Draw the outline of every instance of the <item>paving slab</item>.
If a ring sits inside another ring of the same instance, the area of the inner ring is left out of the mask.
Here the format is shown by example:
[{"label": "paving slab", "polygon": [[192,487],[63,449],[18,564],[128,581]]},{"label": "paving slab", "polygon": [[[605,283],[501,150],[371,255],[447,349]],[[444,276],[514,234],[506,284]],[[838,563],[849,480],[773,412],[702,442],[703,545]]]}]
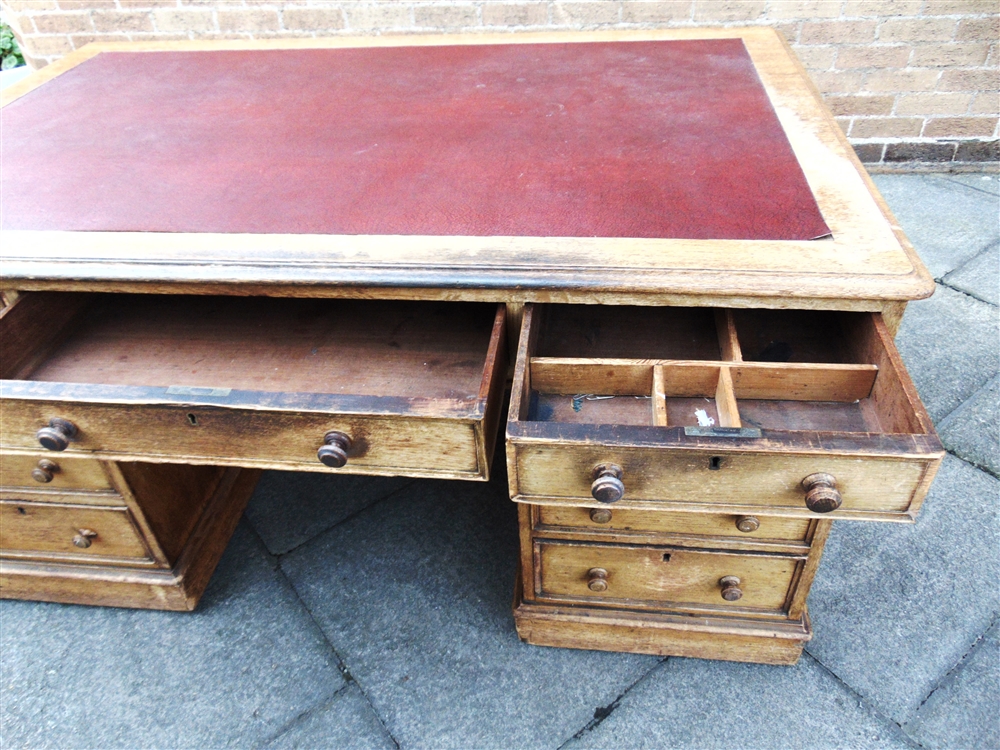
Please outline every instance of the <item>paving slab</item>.
[{"label": "paving slab", "polygon": [[404,748],[556,747],[590,721],[596,708],[607,705],[660,661],[656,657],[535,647],[522,644],[516,634],[510,607],[517,555],[516,513],[502,476],[487,485],[421,480],[283,557],[280,564],[392,735]]},{"label": "paving slab", "polygon": [[948,285],[982,300],[994,305],[1000,305],[1000,245],[994,245],[980,253],[944,277],[943,282]]},{"label": "paving slab", "polygon": [[932,694],[920,709],[915,719],[903,728],[924,747],[933,750],[951,748],[964,748],[968,750],[996,750],[1000,745],[1000,714],[997,710],[997,702],[1000,695],[1000,624],[994,624],[963,661]]},{"label": "paving slab", "polygon": [[328,702],[297,719],[277,737],[262,747],[268,750],[291,750],[295,748],[336,748],[340,750],[396,750],[397,746],[383,726],[356,684],[351,683]]},{"label": "paving slab", "polygon": [[190,614],[10,601],[0,602],[2,664],[0,668],[0,721],[3,748],[187,748],[249,746],[268,738],[310,707],[326,702],[345,683],[327,643],[250,528],[240,524],[198,609]]},{"label": "paving slab", "polygon": [[940,437],[946,448],[965,460],[989,471],[995,476],[1000,476],[1000,376],[997,376],[947,417],[937,426]]},{"label": "paving slab", "polygon": [[873,180],[934,278],[940,278],[972,258],[989,245],[1000,239],[998,220],[998,196],[957,183],[945,175],[875,174]]},{"label": "paving slab", "polygon": [[1000,340],[998,334],[1000,315],[998,308],[938,284],[932,298],[911,303],[907,306],[896,342],[905,364],[932,419],[937,423],[975,393],[1000,370]]},{"label": "paving slab", "polygon": [[780,667],[672,658],[627,693],[610,715],[601,723],[566,745],[567,750],[581,748],[673,748],[688,747],[750,750],[754,748],[850,748],[858,750],[873,748],[910,748],[915,747],[896,725],[882,718],[812,658],[805,654],[796,667]]},{"label": "paving slab", "polygon": [[245,515],[264,542],[271,554],[284,554],[368,506],[410,483],[413,479],[397,477],[376,477],[300,472],[269,471],[264,473],[248,505]]},{"label": "paving slab", "polygon": [[996,174],[969,173],[963,174],[953,173],[945,176],[949,181],[956,182],[978,190],[1000,196],[1000,177]]},{"label": "paving slab", "polygon": [[1000,481],[954,457],[947,455],[915,525],[890,524],[843,521],[834,525],[808,602],[816,636],[805,648],[853,689],[868,699],[880,712],[901,724],[911,720],[923,701],[962,658],[1000,613],[995,581],[1000,579],[1000,530],[997,523]]}]

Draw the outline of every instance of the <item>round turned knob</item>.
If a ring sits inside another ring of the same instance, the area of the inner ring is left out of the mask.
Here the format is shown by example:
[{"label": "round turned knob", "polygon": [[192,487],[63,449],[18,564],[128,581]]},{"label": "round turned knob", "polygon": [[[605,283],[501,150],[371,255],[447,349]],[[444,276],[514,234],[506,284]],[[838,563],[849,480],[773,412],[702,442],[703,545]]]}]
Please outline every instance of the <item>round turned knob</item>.
[{"label": "round turned knob", "polygon": [[90,547],[92,543],[92,540],[98,536],[97,532],[89,529],[78,529],[78,533],[74,536],[72,541],[75,546],[86,549]]},{"label": "round turned knob", "polygon": [[77,428],[72,422],[59,418],[51,418],[48,427],[43,427],[35,434],[41,446],[49,450],[56,451],[64,451],[68,446],[70,441],[76,436]]},{"label": "round turned knob", "polygon": [[752,516],[739,516],[736,521],[736,528],[743,533],[752,533],[759,529],[760,523],[756,517]]},{"label": "round turned knob", "polygon": [[347,435],[338,431],[329,431],[324,437],[324,444],[318,449],[317,454],[320,461],[325,465],[332,468],[338,468],[342,467],[346,464],[348,457],[348,453],[352,444],[351,438]]},{"label": "round turned knob", "polygon": [[591,591],[598,592],[605,592],[608,588],[608,583],[607,578],[608,574],[607,570],[600,568],[593,568],[588,571],[588,587]]},{"label": "round turned knob", "polygon": [[625,489],[622,479],[622,468],[613,464],[603,464],[596,467],[594,471],[595,478],[592,484],[592,496],[598,501],[604,503],[613,503],[622,499]]},{"label": "round turned knob", "polygon": [[722,589],[721,593],[724,600],[731,602],[739,600],[743,595],[743,591],[739,588],[740,582],[740,578],[735,576],[724,576],[719,582]]},{"label": "round turned knob", "polygon": [[592,509],[589,515],[592,522],[600,524],[605,524],[610,522],[612,518],[612,512],[608,509],[601,508],[597,509]]},{"label": "round turned knob", "polygon": [[836,486],[836,480],[834,476],[824,473],[814,473],[802,480],[802,487],[806,490],[805,503],[810,511],[821,513],[827,513],[838,509],[842,503],[842,497]]},{"label": "round turned knob", "polygon": [[59,471],[59,466],[54,462],[47,459],[41,459],[31,473],[32,478],[39,483],[48,483],[52,481],[55,473]]}]

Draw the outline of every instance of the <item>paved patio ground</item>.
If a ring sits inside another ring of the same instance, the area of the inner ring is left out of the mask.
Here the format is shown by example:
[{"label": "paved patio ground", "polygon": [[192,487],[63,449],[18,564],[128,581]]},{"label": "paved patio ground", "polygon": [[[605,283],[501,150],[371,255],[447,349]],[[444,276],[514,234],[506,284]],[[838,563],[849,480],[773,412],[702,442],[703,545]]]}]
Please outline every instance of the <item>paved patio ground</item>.
[{"label": "paved patio ground", "polygon": [[836,523],[809,603],[816,634],[796,668],[529,647],[518,642],[510,611],[516,548],[515,517],[502,466],[490,484],[269,473],[264,477],[197,612],[180,614],[5,601],[0,605],[0,745],[4,748],[563,748],[999,748],[1000,703],[1000,539],[1000,440],[998,436],[1000,257],[1000,184],[994,175],[882,175],[875,180],[939,283],[934,297],[909,306],[897,343],[949,452],[916,525]]}]

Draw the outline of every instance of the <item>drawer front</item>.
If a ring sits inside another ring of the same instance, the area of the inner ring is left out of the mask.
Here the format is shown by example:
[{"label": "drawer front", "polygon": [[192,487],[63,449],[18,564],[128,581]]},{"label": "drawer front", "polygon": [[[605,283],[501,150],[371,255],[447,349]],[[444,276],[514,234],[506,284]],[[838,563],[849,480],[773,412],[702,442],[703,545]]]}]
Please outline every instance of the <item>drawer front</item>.
[{"label": "drawer front", "polygon": [[151,557],[127,510],[77,505],[43,504],[5,500],[0,503],[0,552],[34,554],[40,556],[74,556],[147,560]]},{"label": "drawer front", "polygon": [[[737,513],[761,512],[804,518],[849,518],[883,520],[908,520],[911,507],[923,494],[938,462],[929,460],[819,454],[727,453],[720,449],[712,453],[675,449],[608,447],[590,445],[515,443],[513,454],[516,465],[516,489],[514,500],[539,504],[567,504],[600,507],[592,493],[596,467],[610,465],[621,467],[622,498],[609,507],[643,510],[656,509],[683,510],[695,507]],[[838,510],[818,515],[806,508],[803,478],[819,473],[832,475],[843,500]]]},{"label": "drawer front", "polygon": [[340,416],[331,414],[302,414],[199,406],[99,404],[10,400],[4,402],[4,419],[0,431],[0,442],[7,448],[38,449],[36,434],[54,415],[75,425],[76,437],[59,456],[83,453],[112,459],[240,466],[279,469],[332,471],[316,457],[327,432],[336,431],[351,437],[346,464],[335,470],[341,473],[439,475],[473,478],[485,473],[482,429],[469,421],[411,417],[400,415],[381,417]]},{"label": "drawer front", "polygon": [[769,540],[796,542],[807,542],[811,521],[804,519],[786,518],[760,515],[756,516],[701,513],[681,513],[631,510],[615,507],[591,508],[564,506],[537,506],[536,530],[598,531],[717,537],[732,537],[738,539]]},{"label": "drawer front", "polygon": [[536,559],[536,592],[539,599],[569,599],[605,602],[622,605],[664,607],[701,607],[781,613],[785,609],[796,574],[803,561],[801,557],[729,553],[655,546],[605,545],[543,540],[536,539],[534,552]]},{"label": "drawer front", "polygon": [[105,491],[113,489],[99,461],[61,456],[25,455],[0,454],[0,487],[23,487],[33,489],[71,490],[75,489],[86,490]]},{"label": "drawer front", "polygon": [[[12,451],[121,460],[474,479],[487,479],[506,373],[505,307],[488,304],[387,301],[140,295],[92,295],[35,293],[23,295],[0,318],[0,344],[12,353],[1,365],[4,421],[0,425],[0,447]],[[37,320],[49,318],[50,325],[38,329]]]},{"label": "drawer front", "polygon": [[908,521],[916,515],[945,453],[881,317],[876,314],[804,310],[731,310],[664,309],[652,319],[639,308],[586,309],[585,325],[568,318],[558,307],[525,305],[506,434],[513,500],[529,503],[599,507],[604,502],[624,509]]}]

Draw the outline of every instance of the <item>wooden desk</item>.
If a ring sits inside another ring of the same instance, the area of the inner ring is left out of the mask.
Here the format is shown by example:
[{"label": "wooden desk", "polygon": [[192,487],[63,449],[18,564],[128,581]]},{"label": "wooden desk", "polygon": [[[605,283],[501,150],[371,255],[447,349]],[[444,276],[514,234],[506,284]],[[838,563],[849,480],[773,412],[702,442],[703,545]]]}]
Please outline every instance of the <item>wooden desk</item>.
[{"label": "wooden desk", "polygon": [[505,468],[521,512],[521,561],[514,615],[522,639],[541,644],[792,664],[811,634],[805,602],[832,519],[912,521],[944,453],[891,340],[907,301],[932,293],[931,280],[784,41],[770,29],[755,29],[90,45],[4,92],[2,287],[10,304],[0,318],[2,369],[0,596],[181,609],[195,606],[261,470],[267,468],[474,479],[488,478],[507,374],[513,373]]}]

